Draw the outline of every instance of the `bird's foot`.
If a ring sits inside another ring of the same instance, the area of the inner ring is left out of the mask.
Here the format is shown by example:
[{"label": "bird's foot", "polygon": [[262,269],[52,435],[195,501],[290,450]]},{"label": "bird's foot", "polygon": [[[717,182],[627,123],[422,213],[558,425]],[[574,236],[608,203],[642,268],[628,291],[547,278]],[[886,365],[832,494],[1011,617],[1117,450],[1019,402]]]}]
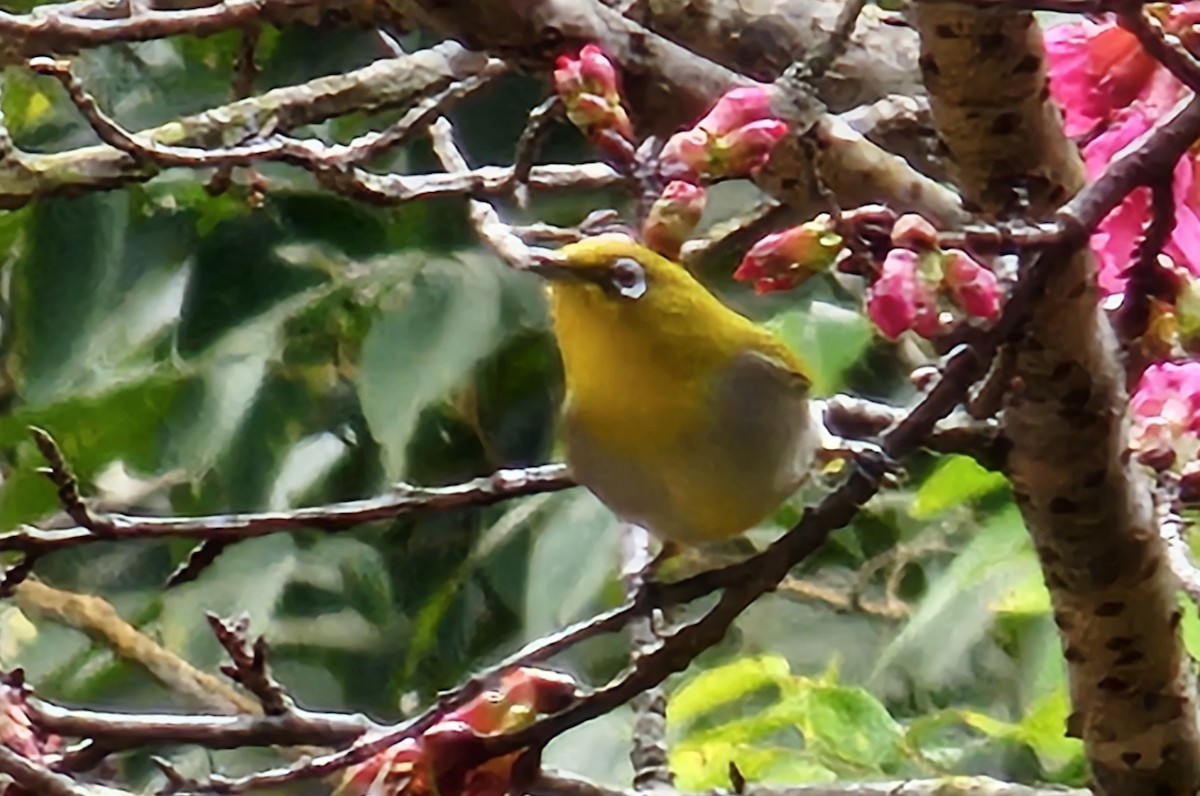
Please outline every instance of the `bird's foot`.
[{"label": "bird's foot", "polygon": [[870,472],[877,474],[889,486],[898,485],[903,474],[903,467],[877,444],[860,440],[853,440],[838,438],[834,444],[828,444],[817,451],[816,460],[820,472],[824,473],[841,471],[851,462]]}]

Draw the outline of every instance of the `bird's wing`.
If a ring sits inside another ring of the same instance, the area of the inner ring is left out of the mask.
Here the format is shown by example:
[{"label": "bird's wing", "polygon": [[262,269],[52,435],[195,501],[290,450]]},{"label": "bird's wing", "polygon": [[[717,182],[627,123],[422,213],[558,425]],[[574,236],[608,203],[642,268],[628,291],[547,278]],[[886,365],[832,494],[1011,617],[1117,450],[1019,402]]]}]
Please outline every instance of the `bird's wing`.
[{"label": "bird's wing", "polygon": [[720,430],[730,448],[746,459],[745,466],[752,467],[764,461],[787,462],[780,473],[783,478],[802,478],[810,467],[814,428],[808,400],[810,383],[807,377],[788,363],[761,351],[747,351],[737,355],[721,376],[716,392]]}]

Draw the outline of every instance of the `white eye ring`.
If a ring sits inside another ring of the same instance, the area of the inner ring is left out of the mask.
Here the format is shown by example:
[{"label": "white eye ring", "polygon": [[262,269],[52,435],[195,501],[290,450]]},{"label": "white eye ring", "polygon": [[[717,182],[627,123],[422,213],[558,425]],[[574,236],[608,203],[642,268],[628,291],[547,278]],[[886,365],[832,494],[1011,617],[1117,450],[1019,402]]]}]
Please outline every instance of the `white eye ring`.
[{"label": "white eye ring", "polygon": [[610,268],[611,282],[614,289],[619,295],[632,300],[638,299],[645,294],[647,287],[645,270],[640,263],[631,258],[622,257],[615,260]]}]

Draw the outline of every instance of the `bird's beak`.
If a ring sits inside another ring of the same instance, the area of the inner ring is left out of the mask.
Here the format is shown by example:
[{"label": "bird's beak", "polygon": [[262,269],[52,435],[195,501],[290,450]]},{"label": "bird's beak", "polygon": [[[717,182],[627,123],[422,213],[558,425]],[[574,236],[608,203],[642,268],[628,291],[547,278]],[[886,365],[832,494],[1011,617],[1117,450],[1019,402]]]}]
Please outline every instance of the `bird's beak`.
[{"label": "bird's beak", "polygon": [[549,281],[586,281],[583,273],[578,269],[569,266],[567,258],[558,251],[544,248],[532,248],[531,253],[531,261],[525,270],[535,274]]}]

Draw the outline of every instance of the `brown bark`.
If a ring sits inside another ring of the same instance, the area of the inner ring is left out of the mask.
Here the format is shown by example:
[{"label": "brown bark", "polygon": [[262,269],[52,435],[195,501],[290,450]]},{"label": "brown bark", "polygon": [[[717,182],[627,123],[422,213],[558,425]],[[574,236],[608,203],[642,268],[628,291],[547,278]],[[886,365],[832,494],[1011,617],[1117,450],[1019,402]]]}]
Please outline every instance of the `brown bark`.
[{"label": "brown bark", "polygon": [[[1188,669],[1178,629],[1180,615],[1164,544],[1156,530],[1147,483],[1124,456],[1127,425],[1124,416],[1127,397],[1113,333],[1099,306],[1092,255],[1085,248],[1059,263],[1026,335],[1016,343],[1016,378],[1002,418],[1013,445],[1008,468],[1016,498],[1037,547],[1064,644],[1073,710],[1067,731],[1084,739],[1096,789],[1109,796],[1194,793],[1200,768],[1200,745]],[[979,11],[957,6],[917,4],[913,17],[922,39],[921,67],[938,127],[966,202],[994,216],[1029,214],[1044,219],[1080,187],[1084,179],[1078,154],[1063,134],[1059,111],[1049,100],[1040,30],[1029,13]]]}]

